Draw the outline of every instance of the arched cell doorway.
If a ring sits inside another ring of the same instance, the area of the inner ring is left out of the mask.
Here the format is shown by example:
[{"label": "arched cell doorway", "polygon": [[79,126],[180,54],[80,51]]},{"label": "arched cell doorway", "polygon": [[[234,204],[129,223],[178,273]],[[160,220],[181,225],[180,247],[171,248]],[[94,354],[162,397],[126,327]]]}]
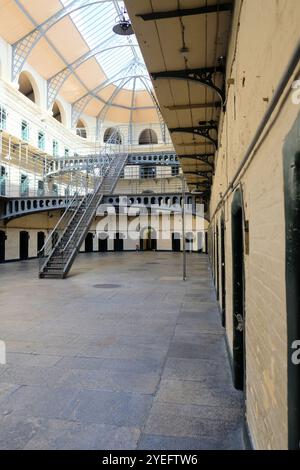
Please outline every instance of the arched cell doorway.
[{"label": "arched cell doorway", "polygon": [[226,323],[226,267],[225,260],[226,262],[225,255],[225,222],[223,214],[221,218],[220,230],[220,234],[221,254],[220,262],[221,264],[221,297],[222,319],[222,326],[225,327]]},{"label": "arched cell doorway", "polygon": [[85,251],[86,253],[90,253],[93,252],[93,242],[94,236],[93,238],[93,233],[89,232],[86,237],[85,240]]},{"label": "arched cell doorway", "polygon": [[232,301],[233,309],[233,376],[235,389],[244,390],[245,386],[246,367],[245,328],[245,309],[244,294],[245,288],[244,265],[244,226],[242,195],[241,191],[237,190],[234,195],[231,211],[232,219],[232,261],[233,303]]},{"label": "arched cell doorway", "polygon": [[3,263],[5,260],[5,251],[6,235],[4,231],[0,230],[0,263]]},{"label": "arched cell doorway", "polygon": [[141,133],[139,137],[139,145],[145,145],[158,144],[158,138],[156,132],[152,129],[144,129]]},{"label": "arched cell doorway", "polygon": [[21,231],[19,235],[19,259],[22,260],[26,260],[28,259],[29,249],[29,233],[26,231]]},{"label": "arched cell doorway", "polygon": [[300,113],[294,125],[286,140],[283,152],[284,178],[285,216],[285,266],[286,288],[287,335],[287,374],[288,396],[288,448],[292,450],[299,450],[300,432],[300,288],[300,219],[299,215],[300,211],[300,150],[299,146],[300,124]]}]

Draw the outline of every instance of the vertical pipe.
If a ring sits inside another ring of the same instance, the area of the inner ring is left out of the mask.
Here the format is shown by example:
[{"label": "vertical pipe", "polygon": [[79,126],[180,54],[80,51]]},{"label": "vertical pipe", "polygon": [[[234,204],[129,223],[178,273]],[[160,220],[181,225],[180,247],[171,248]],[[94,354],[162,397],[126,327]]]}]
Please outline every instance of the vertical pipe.
[{"label": "vertical pipe", "polygon": [[185,233],[185,186],[184,175],[182,175],[182,229],[183,249],[183,281],[186,281],[187,276],[186,255]]}]

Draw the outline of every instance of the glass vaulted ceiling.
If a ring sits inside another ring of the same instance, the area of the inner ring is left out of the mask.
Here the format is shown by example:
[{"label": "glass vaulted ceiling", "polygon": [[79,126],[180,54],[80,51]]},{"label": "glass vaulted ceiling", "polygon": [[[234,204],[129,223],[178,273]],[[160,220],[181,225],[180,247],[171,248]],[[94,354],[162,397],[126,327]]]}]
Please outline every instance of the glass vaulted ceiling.
[{"label": "glass vaulted ceiling", "polygon": [[105,74],[109,78],[116,78],[116,85],[120,87],[120,78],[126,77],[122,82],[122,88],[133,90],[149,90],[151,88],[151,83],[142,55],[134,35],[130,36],[119,36],[111,30],[118,20],[118,16],[124,5],[123,1],[113,0],[89,0],[80,2],[72,0],[60,0],[64,6],[69,6],[74,5],[74,9],[85,4],[92,4],[88,7],[78,9],[70,15],[74,23],[91,50],[100,46],[105,50],[96,56],[96,58]]}]

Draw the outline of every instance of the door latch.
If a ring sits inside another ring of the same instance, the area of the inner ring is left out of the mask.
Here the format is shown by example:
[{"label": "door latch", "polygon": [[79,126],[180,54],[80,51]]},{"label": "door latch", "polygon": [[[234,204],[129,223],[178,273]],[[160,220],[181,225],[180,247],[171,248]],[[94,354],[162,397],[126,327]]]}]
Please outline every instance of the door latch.
[{"label": "door latch", "polygon": [[244,322],[243,318],[241,314],[236,314],[235,316],[237,321],[236,330],[242,332],[244,329]]}]

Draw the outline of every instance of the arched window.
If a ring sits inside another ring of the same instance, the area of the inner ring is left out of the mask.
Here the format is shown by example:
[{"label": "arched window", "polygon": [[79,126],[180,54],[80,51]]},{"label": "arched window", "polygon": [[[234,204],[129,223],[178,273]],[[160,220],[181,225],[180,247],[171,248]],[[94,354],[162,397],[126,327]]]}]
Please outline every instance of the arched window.
[{"label": "arched window", "polygon": [[21,93],[30,100],[35,103],[38,103],[39,99],[37,87],[32,77],[26,72],[22,72],[19,77],[18,81],[19,89],[20,93]]},{"label": "arched window", "polygon": [[86,127],[82,120],[80,118],[77,122],[76,127],[76,134],[81,137],[86,139],[87,137],[87,132]]},{"label": "arched window", "polygon": [[52,112],[54,119],[55,119],[59,122],[62,123],[62,114],[61,109],[57,101],[55,101],[52,108]]},{"label": "arched window", "polygon": [[120,132],[115,128],[107,128],[105,131],[103,140],[104,140],[105,143],[118,144],[122,144],[122,138]]},{"label": "arched window", "polygon": [[139,137],[139,145],[156,144],[158,144],[158,139],[157,135],[155,131],[151,129],[144,129],[141,133]]}]

